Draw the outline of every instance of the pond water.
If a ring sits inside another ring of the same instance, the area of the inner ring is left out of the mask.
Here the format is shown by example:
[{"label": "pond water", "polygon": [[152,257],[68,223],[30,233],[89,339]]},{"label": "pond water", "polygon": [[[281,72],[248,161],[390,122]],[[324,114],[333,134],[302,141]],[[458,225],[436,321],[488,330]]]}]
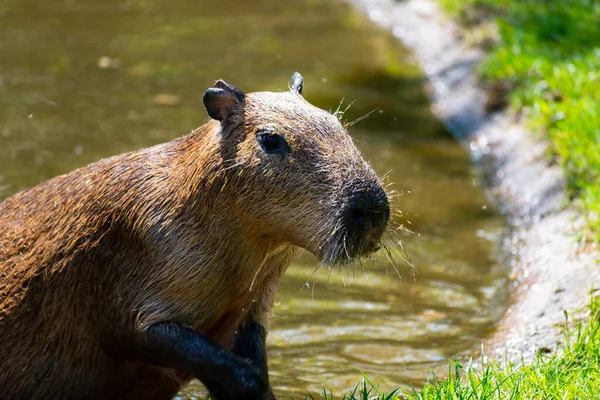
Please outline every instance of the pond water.
[{"label": "pond water", "polygon": [[[247,91],[286,90],[291,72],[300,71],[305,77],[305,97],[315,105],[332,110],[352,104],[344,116],[349,122],[375,110],[349,130],[366,157],[398,194],[393,200],[396,222],[411,229],[400,234],[416,269],[401,262],[397,271],[383,256],[354,271],[313,274],[316,261],[306,254],[293,264],[281,284],[269,339],[271,378],[277,396],[303,398],[306,392],[319,393],[324,385],[337,394],[349,389],[361,379],[360,370],[384,389],[404,385],[420,386],[432,370],[443,375],[452,356],[476,351],[507,305],[507,270],[501,263],[500,238],[506,225],[486,196],[467,152],[457,144],[429,109],[424,79],[410,55],[391,35],[373,26],[369,20],[339,0],[228,1],[96,0],[2,0],[0,6],[0,198],[100,158],[170,140],[207,121],[201,94],[219,77]],[[194,382],[181,393],[181,398],[203,397],[203,388]]]}]

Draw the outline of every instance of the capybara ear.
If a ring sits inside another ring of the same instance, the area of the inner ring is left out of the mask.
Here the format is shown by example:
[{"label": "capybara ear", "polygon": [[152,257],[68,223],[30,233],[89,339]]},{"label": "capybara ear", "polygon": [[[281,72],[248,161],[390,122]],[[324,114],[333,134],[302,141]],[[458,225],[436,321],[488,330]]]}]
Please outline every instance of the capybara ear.
[{"label": "capybara ear", "polygon": [[214,119],[222,122],[229,116],[237,113],[242,109],[245,102],[245,94],[239,89],[229,84],[222,80],[218,80],[214,87],[210,88],[204,93],[203,102],[210,117]]},{"label": "capybara ear", "polygon": [[290,90],[295,93],[299,95],[302,95],[303,85],[303,78],[300,73],[296,72],[294,72],[291,78],[291,86]]}]

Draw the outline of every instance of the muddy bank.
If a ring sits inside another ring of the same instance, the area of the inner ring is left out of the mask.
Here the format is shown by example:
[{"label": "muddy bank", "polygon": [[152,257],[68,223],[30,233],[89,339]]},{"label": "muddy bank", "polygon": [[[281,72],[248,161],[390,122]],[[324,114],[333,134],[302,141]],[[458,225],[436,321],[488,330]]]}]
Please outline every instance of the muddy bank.
[{"label": "muddy bank", "polygon": [[583,220],[566,198],[564,177],[559,165],[550,165],[546,143],[541,136],[527,131],[521,123],[507,113],[488,114],[484,110],[486,99],[475,72],[484,52],[466,44],[460,27],[444,15],[435,2],[428,0],[395,1],[389,0],[349,0],[369,15],[371,19],[389,30],[414,52],[415,56],[430,80],[432,101],[435,112],[470,151],[474,159],[479,162],[489,186],[489,193],[506,215],[512,227],[512,234],[505,239],[506,250],[510,255],[511,283],[513,290],[512,303],[488,341],[486,353],[497,358],[507,356],[512,359],[529,358],[539,349],[554,350],[562,337],[559,327],[565,322],[564,310],[574,311],[587,304],[590,287],[600,287],[600,272],[597,266],[598,253],[596,249],[583,248],[577,239],[579,231],[583,229]]}]

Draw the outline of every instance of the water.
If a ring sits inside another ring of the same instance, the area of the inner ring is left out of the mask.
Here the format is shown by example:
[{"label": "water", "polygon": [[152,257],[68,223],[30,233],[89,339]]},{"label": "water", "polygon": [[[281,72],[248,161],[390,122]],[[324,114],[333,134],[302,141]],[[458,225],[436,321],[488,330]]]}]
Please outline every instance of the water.
[{"label": "water", "polygon": [[[69,0],[65,1],[1,0],[0,11],[0,199],[49,178],[110,155],[144,147],[180,136],[206,121],[201,95],[219,77],[247,90],[286,90],[290,74],[297,70],[305,76],[305,98],[322,108],[335,110],[343,98],[342,109],[353,103],[344,116],[349,122],[376,110],[349,130],[366,157],[400,195],[394,199],[393,208],[403,214],[393,217],[414,232],[401,235],[416,267],[416,272],[402,262],[397,271],[384,257],[352,271],[312,274],[316,263],[308,254],[296,261],[283,280],[269,338],[271,381],[280,398],[319,392],[324,385],[337,394],[357,384],[363,372],[384,389],[401,385],[421,385],[431,370],[443,375],[450,357],[475,351],[507,305],[506,270],[499,261],[499,238],[505,224],[486,197],[466,151],[459,146],[430,112],[421,73],[404,48],[389,34],[377,29],[366,18],[338,0],[225,1],[177,1]],[[193,383],[182,392],[181,397],[203,396],[201,385]]]}]

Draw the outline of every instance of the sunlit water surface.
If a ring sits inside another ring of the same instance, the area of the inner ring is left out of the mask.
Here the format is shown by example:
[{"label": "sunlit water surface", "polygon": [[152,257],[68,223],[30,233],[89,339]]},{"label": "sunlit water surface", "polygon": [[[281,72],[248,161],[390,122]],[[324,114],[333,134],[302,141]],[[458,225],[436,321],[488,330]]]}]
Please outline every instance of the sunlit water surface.
[{"label": "sunlit water surface", "polygon": [[[443,375],[450,357],[475,351],[506,307],[506,270],[499,261],[499,239],[504,223],[487,199],[468,156],[431,113],[424,89],[425,81],[414,62],[397,41],[340,1],[298,0],[261,1],[71,0],[64,1],[2,0],[0,4],[0,198],[100,158],[170,140],[203,123],[207,117],[200,100],[205,89],[220,77],[246,90],[286,90],[290,74],[298,69],[305,77],[305,98],[322,108],[334,110],[352,104],[344,118],[349,122],[376,110],[349,130],[366,157],[398,194],[393,201],[395,224],[403,224],[413,232],[400,234],[417,270],[401,262],[397,269],[382,255],[353,270],[313,273],[316,262],[307,254],[294,263],[281,284],[269,338],[270,376],[277,396],[302,398],[307,391],[320,392],[323,386],[338,394],[360,381],[360,370],[384,389],[401,385],[421,385],[431,370]],[[180,394],[182,398],[203,396],[204,390],[194,382]]]}]

